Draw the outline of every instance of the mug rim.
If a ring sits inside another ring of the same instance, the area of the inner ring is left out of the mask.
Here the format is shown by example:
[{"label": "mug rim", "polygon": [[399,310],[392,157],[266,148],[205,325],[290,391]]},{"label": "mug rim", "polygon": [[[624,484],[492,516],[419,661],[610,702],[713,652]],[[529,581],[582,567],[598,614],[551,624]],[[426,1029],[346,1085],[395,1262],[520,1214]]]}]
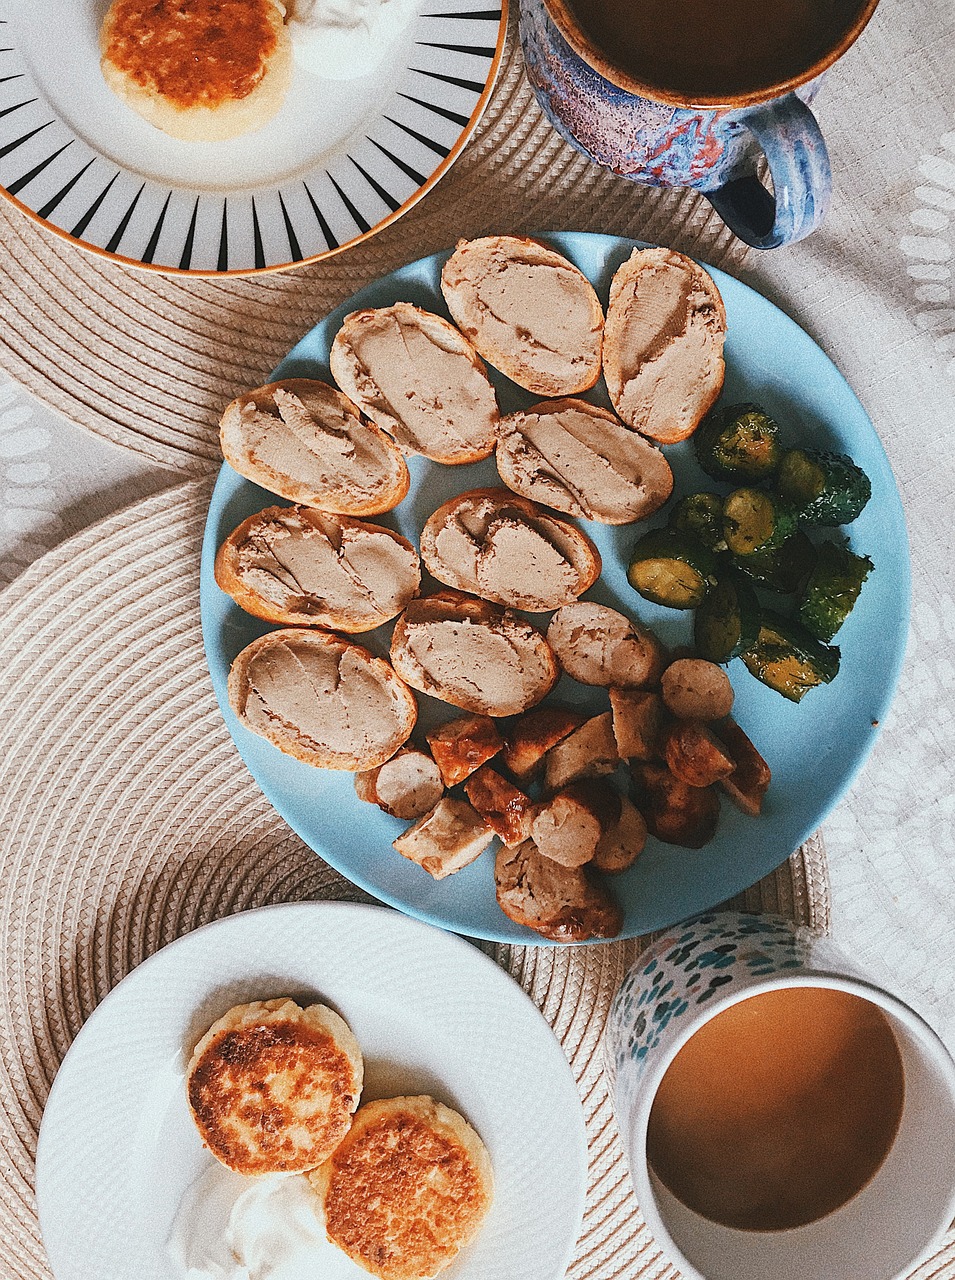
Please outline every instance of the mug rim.
[{"label": "mug rim", "polygon": [[782,97],[819,76],[841,57],[859,37],[874,13],[880,0],[864,0],[853,20],[838,42],[802,72],[764,86],[737,94],[721,95],[707,94],[691,95],[637,78],[620,69],[585,33],[574,16],[567,0],[542,0],[545,9],[560,33],[575,52],[603,78],[623,90],[654,102],[681,108],[731,109],[758,105]]},{"label": "mug rim", "polygon": [[[826,988],[845,991],[877,1005],[904,1025],[942,1071],[955,1103],[955,1060],[942,1039],[930,1024],[900,998],[864,978],[807,968],[802,973],[769,975],[728,996],[714,1007],[700,1010],[700,1015],[679,1033],[648,1069],[641,1086],[641,1100],[633,1115],[629,1137],[635,1140],[636,1147],[631,1156],[626,1142],[631,1174],[641,1212],[652,1234],[663,1246],[686,1280],[708,1280],[686,1257],[670,1233],[657,1206],[657,1198],[649,1174],[646,1141],[650,1113],[663,1076],[681,1049],[709,1021],[739,1003],[769,991],[802,987]],[[909,1261],[895,1279],[905,1275],[928,1258],[955,1218],[955,1189],[953,1185],[946,1204],[939,1212],[938,1224],[918,1255]]]}]

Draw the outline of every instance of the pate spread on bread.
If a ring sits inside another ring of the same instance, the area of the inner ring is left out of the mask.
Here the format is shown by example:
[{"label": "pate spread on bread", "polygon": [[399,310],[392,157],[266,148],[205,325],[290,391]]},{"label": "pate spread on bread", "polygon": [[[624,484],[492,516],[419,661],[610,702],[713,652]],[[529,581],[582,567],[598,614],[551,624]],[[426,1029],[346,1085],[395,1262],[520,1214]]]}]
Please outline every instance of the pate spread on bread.
[{"label": "pate spread on bread", "polygon": [[717,287],[706,271],[691,259],[671,249],[655,248],[635,251],[616,272],[611,283],[603,352],[604,375],[612,404],[623,421],[650,438],[666,445],[690,436],[719,395],[724,379],[723,349],[726,331],[725,309]]},{"label": "pate spread on bread", "polygon": [[270,507],[248,518],[221,544],[215,560],[215,581],[246,611],[263,619],[287,625],[316,625],[350,633],[368,631],[395,617],[416,593],[420,584],[420,564],[414,546],[401,535],[378,525],[301,506],[288,508]]},{"label": "pate spread on bread", "polygon": [[414,696],[385,660],[374,656],[361,646],[322,631],[287,628],[267,633],[247,646],[232,663],[228,683],[229,704],[245,727],[264,737],[281,750],[305,762],[327,768],[353,770],[371,769],[389,759],[409,737],[418,715]]},{"label": "pate spread on bread", "polygon": [[452,317],[485,359],[520,386],[538,395],[557,396],[574,394],[594,386],[600,373],[603,314],[596,292],[582,272],[558,252],[535,240],[512,236],[495,236],[460,242],[442,270],[441,288]]},{"label": "pate spread on bread", "polygon": [[648,517],[668,500],[673,488],[673,475],[669,464],[661,452],[607,410],[575,398],[546,401],[503,418],[498,426],[497,465],[503,482],[516,493],[566,513],[611,525],[630,523]]},{"label": "pate spread on bread", "polygon": [[420,541],[422,559],[432,575],[444,584],[505,606],[530,611],[549,611],[576,599],[596,581],[602,567],[598,551],[580,530],[505,489],[471,489],[444,504],[425,522]]},{"label": "pate spread on bread", "polygon": [[539,702],[553,687],[559,675],[558,663],[544,637],[527,622],[499,606],[450,590],[412,601],[396,623],[390,652],[395,671],[412,687],[468,711],[493,717],[520,713]]},{"label": "pate spread on bread", "polygon": [[153,0],[113,0],[103,21],[100,36],[102,73],[107,84],[124,102],[156,128],[185,141],[219,141],[261,128],[279,110],[292,76],[292,45],[284,24],[284,6],[276,0],[179,0],[174,4],[158,4]]},{"label": "pate spread on bread", "polygon": [[468,340],[444,319],[403,301],[390,307],[353,312],[346,317],[333,342],[328,362],[338,386],[380,427],[389,432],[403,449],[451,465],[478,461],[492,453],[499,414],[495,395],[481,360]]},{"label": "pate spread on bread", "polygon": [[339,514],[365,516],[392,510],[407,494],[410,482],[407,466],[396,444],[377,427],[362,420],[355,405],[331,385],[315,380],[289,379],[261,386],[236,398],[227,407],[221,419],[220,438],[224,459],[240,474],[283,498]]}]

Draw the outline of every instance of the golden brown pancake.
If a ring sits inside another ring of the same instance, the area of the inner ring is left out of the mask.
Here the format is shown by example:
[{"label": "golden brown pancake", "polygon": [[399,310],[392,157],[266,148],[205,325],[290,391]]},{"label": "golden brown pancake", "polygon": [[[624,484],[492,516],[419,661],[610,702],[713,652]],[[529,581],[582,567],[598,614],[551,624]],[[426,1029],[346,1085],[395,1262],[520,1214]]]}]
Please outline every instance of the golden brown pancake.
[{"label": "golden brown pancake", "polygon": [[363,1067],[359,1046],[344,1020],[322,1004],[303,1009],[287,998],[236,1006],[210,1028],[197,1045],[187,1072],[188,1102],[204,1143],[223,1164],[237,1172],[248,1175],[309,1170],[327,1160],[349,1129],[362,1087]]},{"label": "golden brown pancake", "polygon": [[259,128],[279,109],[291,75],[291,47],[276,0],[113,0],[101,30],[102,69],[108,85],[136,111],[165,132],[191,141],[218,140]]},{"label": "golden brown pancake", "polygon": [[428,1097],[401,1097],[367,1103],[358,1110],[350,1131],[326,1164],[308,1176],[323,1203],[327,1234],[353,1261],[382,1280],[421,1280],[442,1271],[477,1232],[492,1202],[493,1184],[489,1155],[477,1134],[457,1113]]}]

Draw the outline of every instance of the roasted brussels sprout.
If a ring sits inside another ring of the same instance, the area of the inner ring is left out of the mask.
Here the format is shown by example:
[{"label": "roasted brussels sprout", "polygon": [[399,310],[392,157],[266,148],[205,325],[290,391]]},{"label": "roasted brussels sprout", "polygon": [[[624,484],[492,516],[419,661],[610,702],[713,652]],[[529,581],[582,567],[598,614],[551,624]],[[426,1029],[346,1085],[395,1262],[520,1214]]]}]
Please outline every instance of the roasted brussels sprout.
[{"label": "roasted brussels sprout", "polygon": [[651,530],[636,543],[628,570],[628,578],[634,589],[651,602],[677,609],[695,609],[704,598],[714,578],[716,560],[713,552],[688,531],[667,527]]},{"label": "roasted brussels sprout", "polygon": [[678,501],[670,513],[669,521],[670,527],[691,533],[712,551],[723,551],[727,550],[722,528],[723,508],[723,498],[715,493],[702,491],[687,495]]},{"label": "roasted brussels sprout", "polygon": [[874,567],[870,557],[854,554],[845,543],[827,541],[818,546],[816,564],[809,578],[798,611],[799,620],[813,636],[823,641],[830,641],[841,627],[857,601],[863,584]]},{"label": "roasted brussels sprout", "polygon": [[864,508],[871,495],[871,485],[868,477],[849,457],[835,453],[813,450],[793,449],[783,455],[776,482],[778,492],[797,510],[801,524],[816,526],[837,526],[854,521]]},{"label": "roasted brussels sprout", "polygon": [[694,448],[700,467],[713,478],[723,480],[758,480],[772,475],[778,467],[782,453],[777,437],[778,431],[776,423],[757,404],[745,403],[716,408],[704,420],[693,437]]},{"label": "roasted brussels sprout", "polygon": [[743,662],[756,678],[791,701],[798,703],[809,690],[834,679],[839,670],[840,652],[837,647],[822,644],[799,624],[768,611],[764,611],[757,640],[751,649],[741,655]]}]

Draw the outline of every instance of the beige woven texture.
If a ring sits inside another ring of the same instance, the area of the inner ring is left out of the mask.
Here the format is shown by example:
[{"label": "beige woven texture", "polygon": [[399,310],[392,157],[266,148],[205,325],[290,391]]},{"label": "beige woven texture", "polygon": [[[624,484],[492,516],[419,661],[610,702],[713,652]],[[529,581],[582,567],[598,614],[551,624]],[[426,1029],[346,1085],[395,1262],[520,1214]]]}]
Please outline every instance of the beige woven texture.
[{"label": "beige woven texture", "polygon": [[451,246],[459,236],[568,229],[615,233],[673,245],[719,266],[733,266],[746,252],[702,198],[689,192],[642,188],[595,166],[560,139],[543,116],[524,77],[514,15],[495,92],[470,144],[430,194],[386,230],[335,257],[308,267],[244,279],[201,280],[130,269],[77,249],[0,199],[0,306],[4,322],[0,365],[50,407],[98,435],[132,449],[156,463],[195,475],[212,470],[219,462],[216,429],[221,410],[237,393],[258,384],[313,323],[359,288],[404,263]]},{"label": "beige woven texture", "polygon": [[[0,700],[0,926],[4,964],[0,1014],[0,1275],[22,1279],[48,1276],[33,1203],[33,1165],[39,1120],[58,1064],[84,1021],[112,987],[148,954],[210,920],[271,902],[320,898],[362,899],[363,895],[309,851],[274,812],[246,771],[222,722],[205,665],[199,623],[199,552],[210,486],[193,480],[134,506],[72,539],[35,564],[1,595]],[[584,1229],[569,1276],[576,1280],[647,1280],[675,1276],[644,1227],[632,1194],[603,1076],[599,1044],[612,995],[641,944],[633,942],[560,949],[484,945],[531,995],[560,1038],[578,1080],[587,1120],[592,1165]],[[754,909],[777,911],[823,930],[828,926],[828,885],[822,848],[814,840],[738,901]]]}]

